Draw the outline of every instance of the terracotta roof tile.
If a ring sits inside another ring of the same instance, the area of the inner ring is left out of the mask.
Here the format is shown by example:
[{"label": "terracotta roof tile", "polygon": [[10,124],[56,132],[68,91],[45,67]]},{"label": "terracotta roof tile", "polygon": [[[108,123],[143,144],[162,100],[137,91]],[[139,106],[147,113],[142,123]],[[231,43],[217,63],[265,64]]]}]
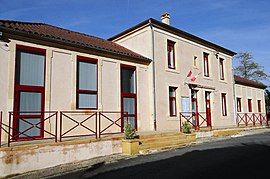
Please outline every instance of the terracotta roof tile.
[{"label": "terracotta roof tile", "polygon": [[48,24],[42,23],[23,22],[6,20],[0,20],[0,29],[2,28],[11,31],[23,32],[29,35],[34,34],[44,38],[54,39],[55,40],[56,39],[67,43],[71,43],[86,47],[93,49],[97,49],[103,51],[110,52],[108,53],[118,54],[138,59],[139,60],[146,61],[150,62],[151,60],[122,46],[110,41],[100,38],[82,33],[77,32],[54,26]]},{"label": "terracotta roof tile", "polygon": [[258,88],[265,89],[267,86],[262,83],[251,80],[235,75],[234,74],[235,83],[238,84],[249,86]]}]

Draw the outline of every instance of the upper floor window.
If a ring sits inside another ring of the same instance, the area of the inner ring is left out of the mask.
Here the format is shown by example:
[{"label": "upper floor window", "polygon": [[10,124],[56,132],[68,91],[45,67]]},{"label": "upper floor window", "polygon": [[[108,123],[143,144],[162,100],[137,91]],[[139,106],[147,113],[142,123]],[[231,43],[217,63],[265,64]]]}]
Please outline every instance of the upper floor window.
[{"label": "upper floor window", "polygon": [[177,114],[176,109],[176,89],[178,88],[174,87],[169,87],[169,104],[170,116],[176,116],[176,112]]},{"label": "upper floor window", "polygon": [[252,112],[252,99],[248,99],[248,112]]},{"label": "upper floor window", "polygon": [[227,116],[227,109],[226,98],[226,94],[224,93],[221,94],[222,102],[222,114],[223,116]]},{"label": "upper floor window", "polygon": [[197,56],[194,56],[193,61],[193,66],[196,67],[197,67]]},{"label": "upper floor window", "polygon": [[97,61],[98,60],[89,58],[83,57],[78,56],[77,61],[77,85],[76,96],[77,100],[76,103],[77,109],[97,109]]},{"label": "upper floor window", "polygon": [[241,112],[241,98],[237,98],[237,112]]},{"label": "upper floor window", "polygon": [[256,101],[258,102],[258,112],[261,113],[262,112],[261,109],[261,100]]},{"label": "upper floor window", "polygon": [[175,50],[174,45],[175,47],[175,42],[171,41],[168,40],[167,43],[167,52],[168,64],[168,68],[173,69],[175,69]]},{"label": "upper floor window", "polygon": [[224,59],[220,58],[219,59],[219,65],[220,75],[220,79],[222,80],[226,79],[224,77]]},{"label": "upper floor window", "polygon": [[204,52],[203,55],[204,70],[204,75],[205,77],[209,77],[209,54]]}]

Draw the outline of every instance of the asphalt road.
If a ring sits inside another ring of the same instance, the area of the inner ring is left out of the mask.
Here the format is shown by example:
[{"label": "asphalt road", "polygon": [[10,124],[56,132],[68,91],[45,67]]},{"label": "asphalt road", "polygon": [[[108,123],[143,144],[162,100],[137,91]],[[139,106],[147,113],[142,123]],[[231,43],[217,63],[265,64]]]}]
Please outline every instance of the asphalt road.
[{"label": "asphalt road", "polygon": [[265,133],[256,135],[233,138],[200,144],[180,149],[178,149],[162,152],[149,155],[145,155],[130,159],[124,160],[109,164],[101,163],[84,170],[79,171],[56,177],[57,178],[107,178],[105,179],[114,178],[168,178],[186,178],[190,179],[195,178],[213,178],[217,179],[222,178],[258,178],[262,177],[266,178],[270,178],[270,133]]}]

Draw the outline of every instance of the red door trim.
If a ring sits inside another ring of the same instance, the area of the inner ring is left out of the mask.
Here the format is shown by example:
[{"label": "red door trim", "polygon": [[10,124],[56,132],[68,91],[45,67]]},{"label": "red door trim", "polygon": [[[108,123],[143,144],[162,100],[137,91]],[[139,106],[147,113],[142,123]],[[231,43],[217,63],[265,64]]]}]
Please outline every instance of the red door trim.
[{"label": "red door trim", "polygon": [[[33,47],[26,46],[22,45],[16,45],[15,69],[14,92],[13,116],[13,128],[16,130],[13,130],[12,139],[15,140],[30,140],[33,138],[43,138],[44,136],[44,123],[43,118],[44,120],[45,99],[45,93],[46,73],[46,50],[44,49]],[[44,82],[43,86],[20,85],[18,80],[17,77],[16,73],[20,73],[18,66],[18,62],[20,59],[18,55],[17,56],[18,51],[20,51],[37,54],[45,56],[44,57]],[[19,108],[20,101],[19,100],[21,91],[22,92],[32,92],[41,93],[41,108],[40,115],[20,115]],[[34,136],[30,138],[28,137],[19,137],[19,132],[18,134],[19,126],[19,118],[23,118],[38,117],[36,116],[40,117],[41,121],[40,126],[40,135],[38,136]]]}]

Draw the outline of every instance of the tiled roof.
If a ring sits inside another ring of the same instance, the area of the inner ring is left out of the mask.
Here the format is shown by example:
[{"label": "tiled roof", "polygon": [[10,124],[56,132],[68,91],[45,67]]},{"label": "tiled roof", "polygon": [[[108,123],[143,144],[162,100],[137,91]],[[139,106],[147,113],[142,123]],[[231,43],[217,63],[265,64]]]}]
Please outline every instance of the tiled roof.
[{"label": "tiled roof", "polygon": [[22,22],[16,21],[4,20],[0,20],[0,30],[5,30],[9,32],[17,32],[24,33],[25,36],[37,36],[45,40],[54,40],[63,42],[69,45],[75,45],[97,50],[102,51],[116,55],[120,55],[134,58],[140,60],[144,62],[150,62],[151,60],[122,46],[110,41],[100,38],[81,33],[69,30],[54,26],[43,23]]},{"label": "tiled roof", "polygon": [[235,75],[234,77],[236,85],[237,84],[239,84],[249,86],[258,88],[265,89],[267,86],[262,83],[251,80],[238,76]]}]

